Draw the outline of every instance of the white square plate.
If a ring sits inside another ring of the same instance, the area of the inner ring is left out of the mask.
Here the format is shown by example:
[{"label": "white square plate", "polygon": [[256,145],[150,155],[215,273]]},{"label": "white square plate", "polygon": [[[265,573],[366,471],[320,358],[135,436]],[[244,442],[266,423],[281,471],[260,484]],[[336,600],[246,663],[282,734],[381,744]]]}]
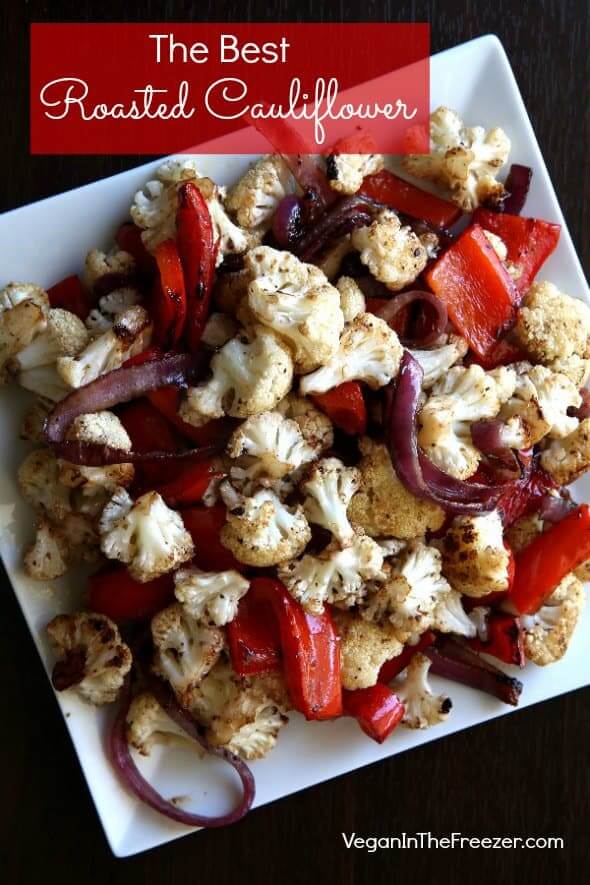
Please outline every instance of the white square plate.
[{"label": "white square plate", "polygon": [[[525,213],[562,224],[562,232],[558,248],[541,272],[565,292],[588,300],[587,286],[509,63],[498,38],[488,35],[432,57],[431,106],[443,104],[456,108],[470,125],[502,126],[512,141],[511,160],[532,166],[534,173]],[[34,281],[44,287],[80,269],[86,252],[95,245],[106,249],[119,222],[127,217],[131,198],[159,163],[153,163],[10,212],[0,218],[2,284],[11,280]],[[257,805],[264,804],[335,776],[512,711],[495,699],[448,682],[445,686],[455,704],[449,721],[422,733],[399,728],[382,747],[365,738],[353,720],[307,724],[295,713],[270,756],[252,766],[257,781]],[[116,856],[128,856],[187,834],[188,829],[167,820],[130,798],[117,781],[104,754],[103,741],[110,713],[90,708],[67,693],[57,697],[111,848]],[[21,550],[31,537],[31,510],[19,499],[15,474],[26,448],[16,441],[27,398],[20,391],[1,391],[0,552],[35,642],[47,669],[52,661],[42,628],[56,612],[77,604],[85,583],[71,579],[54,593],[46,593],[21,572]],[[233,781],[226,782],[214,763],[201,763],[188,751],[155,752],[142,767],[165,796],[193,795],[191,806],[214,813],[232,799]],[[590,680],[590,615],[587,611],[564,660],[544,670],[530,665],[520,675],[524,683],[522,707],[586,685]],[[244,171],[251,157],[209,156],[202,158],[201,169],[221,184],[230,183]],[[590,481],[582,481],[576,491],[579,500],[590,500]]]}]

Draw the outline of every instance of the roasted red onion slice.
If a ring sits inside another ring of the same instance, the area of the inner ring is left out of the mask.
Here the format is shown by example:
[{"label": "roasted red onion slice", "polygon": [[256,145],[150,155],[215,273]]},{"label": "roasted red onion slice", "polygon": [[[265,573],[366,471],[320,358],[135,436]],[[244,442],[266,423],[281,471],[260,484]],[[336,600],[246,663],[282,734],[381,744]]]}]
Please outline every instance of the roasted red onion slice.
[{"label": "roasted red onion slice", "polygon": [[413,338],[405,337],[401,339],[404,345],[411,348],[426,348],[434,344],[446,330],[448,322],[448,315],[446,307],[443,302],[432,293],[427,291],[411,290],[394,296],[377,314],[391,326],[394,318],[399,312],[410,305],[421,304],[427,306],[432,316],[431,322],[427,323],[428,330],[426,334],[419,338]]},{"label": "roasted red onion slice", "polygon": [[548,493],[542,500],[538,509],[538,514],[543,521],[550,523],[558,523],[579,506],[570,498],[564,497],[561,495],[553,495]]},{"label": "roasted red onion slice", "polygon": [[282,199],[278,206],[273,218],[272,231],[274,238],[279,246],[284,247],[293,246],[302,235],[303,227],[301,203],[298,197],[294,194],[290,194]]},{"label": "roasted red onion slice", "polygon": [[219,827],[228,825],[243,818],[251,808],[255,795],[255,782],[249,767],[239,758],[225,749],[211,747],[201,734],[195,722],[177,703],[173,697],[166,692],[157,692],[157,699],[172,719],[185,730],[188,736],[208,752],[224,759],[234,768],[242,783],[242,799],[229,814],[214,817],[185,811],[159,794],[140,773],[131,755],[127,740],[126,719],[132,697],[128,690],[128,696],[122,705],[114,721],[108,740],[108,750],[111,761],[124,786],[144,803],[169,818],[192,827]]},{"label": "roasted red onion slice", "polygon": [[519,457],[518,452],[507,446],[503,439],[502,432],[505,426],[504,422],[499,419],[483,419],[472,424],[470,430],[474,445],[483,453],[488,456],[488,463],[494,470],[495,477],[507,481],[521,478],[523,474],[523,465]]},{"label": "roasted red onion slice", "polygon": [[155,451],[142,453],[126,451],[94,444],[66,440],[67,430],[78,415],[101,411],[134,399],[148,392],[170,384],[186,385],[201,377],[207,365],[208,358],[205,353],[193,354],[171,354],[134,366],[120,368],[101,376],[83,387],[76,389],[56,405],[46,421],[44,431],[45,439],[58,455],[73,463],[89,466],[102,466],[110,464],[160,460],[209,457],[223,447],[224,441],[220,439],[215,445],[177,453]]},{"label": "roasted red onion slice", "polygon": [[346,234],[355,227],[369,225],[376,204],[370,199],[358,194],[343,199],[323,213],[315,225],[309,228],[297,245],[295,250],[298,256],[304,261],[309,261],[325,247],[333,238]]},{"label": "roasted red onion slice", "polygon": [[519,215],[523,208],[528,194],[532,177],[532,170],[530,167],[518,164],[512,164],[505,183],[505,189],[508,193],[507,198],[501,202],[501,211],[508,214]]},{"label": "roasted red onion slice", "polygon": [[424,653],[430,658],[432,673],[485,692],[512,706],[517,706],[523,688],[522,681],[508,675],[478,655],[458,640],[440,636],[435,646],[424,649]]},{"label": "roasted red onion slice", "polygon": [[446,474],[433,464],[419,449],[417,438],[417,417],[423,372],[420,366],[409,352],[405,350],[398,378],[389,386],[385,420],[389,447],[394,467],[401,481],[407,489],[419,498],[433,501],[450,513],[462,515],[486,512],[493,510],[502,491],[502,486],[490,486],[458,480]]}]

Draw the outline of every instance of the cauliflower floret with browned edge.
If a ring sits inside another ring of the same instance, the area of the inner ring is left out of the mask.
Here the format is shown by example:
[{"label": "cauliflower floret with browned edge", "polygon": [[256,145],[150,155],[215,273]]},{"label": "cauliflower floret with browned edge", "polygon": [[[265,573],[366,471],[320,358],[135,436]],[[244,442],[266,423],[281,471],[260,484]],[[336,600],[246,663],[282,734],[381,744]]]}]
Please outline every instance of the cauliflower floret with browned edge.
[{"label": "cauliflower floret with browned edge", "polygon": [[340,652],[341,662],[341,681],[344,689],[353,690],[371,687],[377,683],[380,669],[385,662],[398,656],[403,651],[403,643],[398,636],[396,629],[389,622],[382,625],[361,619],[356,613],[335,610],[334,614],[341,640]]},{"label": "cauliflower floret with browned edge", "polygon": [[[132,450],[131,440],[120,419],[109,410],[96,413],[87,413],[76,417],[68,429],[66,436],[66,440],[109,447],[126,453]],[[86,495],[93,495],[98,490],[114,491],[117,487],[130,485],[134,477],[134,467],[132,463],[120,463],[102,467],[90,467],[65,461],[60,461],[60,482],[71,488],[78,488]]]},{"label": "cauliflower floret with browned edge", "polygon": [[153,666],[153,671],[169,683],[182,707],[190,708],[193,694],[203,679],[217,661],[224,645],[224,632],[217,627],[203,625],[192,616],[181,603],[176,602],[163,609],[151,619],[151,632],[155,652]]},{"label": "cauliflower floret with browned edge", "polygon": [[366,312],[366,300],[362,291],[356,282],[352,277],[345,276],[341,276],[336,284],[336,287],[340,294],[340,306],[344,319],[344,323],[351,323],[358,316]]},{"label": "cauliflower floret with browned edge", "polygon": [[38,443],[44,443],[45,439],[44,432],[44,425],[55,405],[53,401],[43,397],[39,397],[33,405],[26,412],[23,419],[20,432],[21,439]]},{"label": "cauliflower floret with browned edge", "polygon": [[233,417],[247,418],[251,415],[272,410],[289,391],[293,376],[293,362],[289,348],[272,331],[262,326],[257,326],[248,332],[244,331],[224,345],[212,358],[210,363],[211,377],[194,387],[190,387],[180,410],[180,415],[187,423],[197,426],[227,414]]},{"label": "cauliflower floret with browned edge", "polygon": [[571,354],[570,356],[558,358],[549,363],[547,366],[555,372],[566,376],[574,385],[579,390],[587,385],[588,380],[590,379],[590,359],[581,357],[577,354]]},{"label": "cauliflower floret with browned edge", "polygon": [[185,528],[180,514],[167,506],[161,496],[155,491],[144,494],[134,502],[126,491],[119,488],[104,509],[99,524],[102,552],[110,559],[117,559],[127,564],[130,575],[140,582],[146,582],[175,569],[193,556],[194,546],[191,536]]},{"label": "cauliflower floret with browned edge", "polygon": [[512,369],[503,367],[487,373],[479,365],[472,365],[467,368],[457,366],[451,369],[434,386],[429,397],[419,413],[419,426],[418,441],[428,458],[443,471],[458,479],[466,479],[476,472],[482,455],[472,441],[470,430],[471,424],[476,421],[495,417],[514,391],[516,376]]},{"label": "cauliflower floret with browned edge", "polygon": [[391,684],[392,689],[404,705],[405,711],[402,723],[411,729],[424,729],[437,724],[446,720],[452,708],[452,700],[443,694],[437,696],[433,694],[428,683],[428,673],[431,663],[427,656],[419,652],[414,654],[408,666]]},{"label": "cauliflower floret with browned edge", "polygon": [[361,476],[360,471],[354,467],[347,467],[337,458],[324,458],[313,465],[306,479],[300,486],[300,490],[304,495],[304,510],[309,522],[317,524],[328,530],[343,548],[353,542],[355,531],[347,516],[347,509],[352,497],[359,488]]},{"label": "cauliflower floret with browned edge", "polygon": [[240,466],[251,480],[264,478],[279,479],[294,471],[317,457],[317,450],[305,440],[300,428],[295,420],[283,417],[279,411],[261,413],[250,417],[239,426],[231,436],[226,450],[231,459],[237,459]]},{"label": "cauliflower floret with browned edge", "polygon": [[305,395],[323,393],[347,381],[354,380],[364,381],[371,389],[377,389],[387,384],[398,374],[403,350],[397,335],[385,321],[369,313],[359,314],[343,331],[337,352],[325,365],[302,378],[300,384],[301,393]]},{"label": "cauliflower floret with browned edge", "polygon": [[566,652],[585,603],[585,588],[574,574],[569,574],[561,582],[552,594],[535,614],[522,616],[521,620],[524,630],[524,645],[526,657],[540,667],[560,660]]},{"label": "cauliflower floret with browned edge", "polygon": [[498,126],[486,131],[482,126],[466,127],[456,112],[441,105],[430,115],[430,153],[426,155],[408,155],[402,159],[402,165],[406,172],[416,177],[431,180],[448,189],[452,200],[465,212],[471,212],[483,203],[498,203],[505,195],[504,185],[495,178],[507,161],[511,145],[506,133]]},{"label": "cauliflower floret with browned edge", "polygon": [[351,195],[357,192],[361,187],[365,177],[377,173],[383,169],[384,159],[380,153],[365,153],[361,154],[349,153],[333,153],[327,158],[326,167],[326,172],[331,188],[339,193]]},{"label": "cauliflower floret with browned edge", "polygon": [[301,506],[289,507],[282,503],[276,494],[270,489],[261,489],[250,497],[236,496],[235,491],[226,483],[221,486],[221,493],[230,508],[227,513],[227,520],[221,531],[220,540],[239,561],[253,566],[266,567],[278,564],[298,556],[306,546],[311,536],[310,529]]},{"label": "cauliflower floret with browned edge", "polygon": [[590,308],[583,302],[559,291],[556,286],[548,282],[534,282],[529,290],[518,313],[514,332],[517,342],[530,356],[534,362],[550,365],[553,361],[562,360],[575,355],[581,358],[590,358]]},{"label": "cauliflower floret with browned edge", "polygon": [[214,350],[224,346],[227,342],[235,336],[239,330],[239,326],[234,318],[224,313],[214,312],[209,317],[203,331],[201,338],[201,343]]},{"label": "cauliflower floret with browned edge", "polygon": [[344,320],[340,306],[340,294],[315,265],[304,263],[290,252],[273,249],[267,246],[260,246],[247,252],[245,263],[252,276],[248,291],[248,306],[257,321],[270,328],[287,341],[293,350],[296,372],[309,372],[327,362],[337,350]]},{"label": "cauliflower floret with browned edge", "polygon": [[356,228],[351,235],[351,241],[354,248],[359,251],[361,261],[368,269],[372,276],[384,284],[392,291],[398,291],[414,282],[426,266],[428,259],[427,251],[419,238],[408,225],[402,226],[398,216],[391,210],[383,209],[368,226]]},{"label": "cauliflower floret with browned edge", "polygon": [[157,170],[155,179],[147,181],[142,190],[136,193],[130,211],[132,219],[137,226],[142,229],[142,239],[148,250],[152,251],[162,242],[176,236],[176,214],[178,207],[178,189],[185,182],[192,180],[205,199],[212,223],[214,240],[219,242],[217,253],[217,265],[221,263],[226,254],[245,252],[252,242],[247,233],[231,221],[223,206],[225,188],[219,187],[209,178],[200,176],[193,158],[186,156],[167,160]]},{"label": "cauliflower floret with browned edge", "polygon": [[127,740],[141,755],[148,756],[156,742],[168,743],[172,739],[190,740],[186,731],[169,716],[151,692],[145,691],[137,695],[131,703],[126,717],[127,729]]},{"label": "cauliflower floret with browned edge", "polygon": [[445,376],[449,369],[464,358],[468,350],[467,342],[459,336],[451,335],[447,343],[439,347],[424,350],[414,349],[409,350],[414,359],[418,362],[423,372],[422,388],[427,390],[433,387],[435,383]]},{"label": "cauliflower floret with browned edge", "polygon": [[515,364],[511,367],[516,371],[516,386],[513,394],[502,407],[498,415],[499,419],[505,422],[502,432],[502,439],[509,447],[522,450],[530,448],[546,436],[554,438],[563,438],[575,430],[579,422],[577,418],[569,414],[569,410],[578,408],[581,404],[582,399],[577,388],[566,376],[554,372],[550,369],[540,365],[532,366],[527,362]]},{"label": "cauliflower floret with browned edge", "polygon": [[313,448],[317,456],[331,448],[334,438],[332,422],[323,412],[316,407],[310,399],[290,393],[277,404],[276,408],[285,418],[292,419],[297,423],[305,441]]},{"label": "cauliflower floret with browned edge", "polygon": [[463,607],[461,594],[452,588],[448,593],[444,594],[435,607],[432,614],[432,629],[442,633],[449,633],[470,638],[476,637],[477,631],[476,626],[470,615],[466,613]]},{"label": "cauliflower floret with browned edge", "polygon": [[295,182],[283,159],[277,155],[266,155],[259,159],[229,191],[224,201],[226,209],[234,215],[239,225],[247,229],[259,228],[268,229],[280,201],[295,189]]},{"label": "cauliflower floret with browned edge", "polygon": [[526,516],[522,517],[513,522],[505,531],[505,538],[514,554],[518,554],[530,544],[544,529],[544,522],[537,512]]},{"label": "cauliflower floret with browned edge", "polygon": [[118,628],[107,616],[90,612],[57,615],[47,626],[49,637],[58,655],[58,660],[53,669],[52,682],[55,689],[61,691],[72,688],[85,700],[97,706],[115,701],[123,685],[132,663],[131,650],[121,640]]},{"label": "cauliflower floret with browned edge", "polygon": [[206,728],[205,735],[211,745],[224,748],[246,760],[262,759],[275,746],[279,731],[288,721],[285,713],[291,707],[283,677],[280,673],[268,673],[241,679],[234,674],[225,660],[221,659],[203,680],[193,694],[190,713]]},{"label": "cauliflower floret with browned edge", "polygon": [[20,489],[23,496],[36,510],[47,515],[55,522],[60,522],[71,511],[70,490],[60,482],[59,473],[59,464],[53,452],[49,448],[35,450],[27,455],[20,466],[18,472],[18,480]]},{"label": "cauliflower floret with browned edge", "polygon": [[398,557],[387,565],[385,580],[372,586],[364,601],[361,613],[364,619],[381,623],[390,621],[404,638],[417,633],[421,633],[433,626],[435,608],[439,603],[452,590],[441,571],[441,556],[438,550],[421,542],[415,542],[404,549]]},{"label": "cauliflower floret with browned edge", "polygon": [[68,545],[62,530],[43,517],[37,525],[35,540],[26,550],[23,559],[24,572],[32,579],[50,581],[58,578],[67,572],[68,564]]},{"label": "cauliflower floret with browned edge", "polygon": [[503,592],[509,588],[510,553],[504,544],[502,520],[498,511],[493,511],[482,515],[456,517],[442,541],[441,547],[442,551],[443,573],[454,588],[467,596],[478,597],[494,592]]},{"label": "cauliflower floret with browned edge", "polygon": [[333,542],[318,555],[305,554],[301,558],[279,565],[278,574],[290,593],[309,613],[318,615],[322,613],[326,602],[344,608],[349,608],[359,603],[366,593],[366,581],[383,577],[383,565],[384,553],[380,546],[366,535],[357,534],[345,549],[339,549]]},{"label": "cauliflower floret with browned edge", "polygon": [[95,248],[87,253],[85,261],[85,282],[90,290],[104,277],[111,278],[118,285],[123,285],[134,277],[136,271],[135,260],[132,254],[116,248],[107,253]]},{"label": "cauliflower floret with browned edge", "polygon": [[58,357],[69,356],[75,356],[85,347],[88,340],[88,333],[84,324],[76,315],[66,310],[57,308],[47,311],[45,328],[35,336],[30,343],[11,358],[8,364],[9,371],[16,375],[19,383],[27,389],[32,389],[27,382],[29,374],[32,370],[48,367],[53,367]]},{"label": "cauliflower floret with browned edge", "polygon": [[13,282],[0,290],[0,385],[6,379],[5,368],[7,362],[26,347],[45,329],[47,316],[50,308],[48,296],[44,290],[34,284]]},{"label": "cauliflower floret with browned edge", "polygon": [[568,485],[581,475],[590,469],[590,418],[585,418],[578,426],[575,431],[566,438],[553,440],[542,452],[540,462],[543,469],[548,472],[558,485]]},{"label": "cauliflower floret with browned edge", "polygon": [[437,531],[443,525],[445,517],[444,511],[435,503],[417,498],[401,483],[395,471],[387,447],[383,444],[377,442],[366,436],[359,441],[362,457],[357,466],[361,473],[360,488],[351,500],[348,510],[349,518],[353,524],[360,526],[368,535],[378,538],[393,536],[402,539],[411,539],[425,536],[426,531]]},{"label": "cauliflower floret with browned edge", "polygon": [[99,299],[98,306],[92,309],[86,318],[85,323],[86,328],[92,337],[97,337],[110,330],[118,315],[135,306],[141,301],[140,291],[132,286],[124,286],[113,290]]},{"label": "cauliflower floret with browned edge", "polygon": [[232,621],[237,614],[239,601],[248,591],[249,581],[233,570],[217,572],[206,572],[196,568],[179,569],[174,576],[176,598],[190,615],[200,622],[218,626],[222,626]]},{"label": "cauliflower floret with browned edge", "polygon": [[77,388],[87,384],[103,374],[121,367],[126,360],[146,349],[151,340],[152,328],[147,311],[139,304],[119,314],[109,330],[91,341],[85,349],[75,357],[60,357],[57,361],[57,371],[64,381],[72,387]]}]

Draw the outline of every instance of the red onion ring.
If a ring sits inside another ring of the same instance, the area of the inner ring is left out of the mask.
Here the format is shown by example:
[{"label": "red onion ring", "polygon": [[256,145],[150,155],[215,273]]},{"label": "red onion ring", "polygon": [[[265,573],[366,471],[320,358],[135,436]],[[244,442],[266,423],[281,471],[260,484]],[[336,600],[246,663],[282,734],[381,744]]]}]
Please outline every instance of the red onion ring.
[{"label": "red onion ring", "polygon": [[419,303],[427,304],[434,311],[434,320],[428,333],[420,338],[404,337],[400,339],[405,347],[416,348],[424,348],[433,345],[437,340],[447,329],[448,321],[447,309],[443,302],[432,293],[427,291],[413,290],[394,295],[390,301],[379,310],[377,315],[383,319],[393,328],[392,322],[399,312],[409,305]]},{"label": "red onion ring", "polygon": [[349,232],[354,227],[365,226],[371,222],[372,214],[376,204],[371,199],[359,194],[339,200],[337,204],[326,210],[314,225],[308,229],[294,250],[301,260],[309,261],[324,248],[331,239]]},{"label": "red onion ring", "polygon": [[127,687],[127,696],[117,714],[108,738],[108,751],[110,759],[123,785],[140,800],[168,818],[191,827],[219,827],[228,825],[242,819],[251,808],[255,795],[255,782],[251,770],[242,760],[227,750],[210,746],[200,733],[198,727],[192,718],[180,707],[172,696],[163,691],[158,692],[157,700],[164,708],[167,714],[196,742],[206,751],[227,761],[235,770],[241,781],[243,789],[242,799],[236,807],[226,815],[216,816],[209,816],[185,811],[161,796],[141,774],[132,757],[128,745],[126,720],[131,701],[131,693]]},{"label": "red onion ring", "polygon": [[392,381],[387,392],[386,421],[386,430],[389,448],[395,470],[404,486],[419,498],[435,502],[448,512],[460,515],[466,515],[487,512],[494,508],[503,490],[503,486],[489,486],[461,481],[443,472],[420,451],[417,439],[417,417],[423,372],[420,366],[409,352],[405,350],[396,384]]},{"label": "red onion ring", "polygon": [[438,675],[490,694],[507,704],[517,706],[523,687],[521,681],[505,673],[475,653],[460,641],[446,637],[439,637],[435,646],[428,647],[422,651],[431,661],[431,673]]},{"label": "red onion ring", "polygon": [[517,452],[506,445],[503,439],[502,432],[505,426],[504,422],[499,419],[484,419],[473,423],[470,429],[471,436],[474,444],[481,452],[487,455],[497,477],[501,477],[505,481],[523,478],[523,465]]},{"label": "red onion ring", "polygon": [[302,212],[299,198],[295,194],[290,194],[283,198],[279,204],[273,217],[272,226],[272,231],[274,238],[280,247],[286,248],[296,243],[302,233]]},{"label": "red onion ring", "polygon": [[221,439],[212,446],[180,452],[155,451],[143,453],[126,451],[96,444],[65,440],[66,434],[73,421],[80,415],[104,410],[136,398],[152,390],[171,384],[186,386],[189,382],[199,379],[206,367],[208,358],[203,352],[195,355],[183,354],[168,354],[139,365],[120,368],[101,376],[83,387],[76,389],[57,404],[45,422],[44,435],[46,441],[58,455],[73,463],[89,466],[103,466],[109,464],[191,458],[208,457],[217,452],[223,443]]}]

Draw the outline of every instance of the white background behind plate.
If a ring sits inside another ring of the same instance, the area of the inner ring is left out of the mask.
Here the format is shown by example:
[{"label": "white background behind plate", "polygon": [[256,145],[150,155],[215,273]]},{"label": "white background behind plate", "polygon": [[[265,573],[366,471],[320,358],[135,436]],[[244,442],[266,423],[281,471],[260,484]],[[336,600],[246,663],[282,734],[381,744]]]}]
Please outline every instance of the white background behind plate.
[{"label": "white background behind plate", "polygon": [[[533,167],[533,182],[525,213],[563,224],[559,246],[540,274],[568,293],[588,300],[587,286],[509,64],[498,39],[488,35],[437,55],[431,60],[431,105],[446,104],[458,110],[468,125],[503,126],[512,141],[511,160]],[[16,210],[0,217],[1,285],[12,280],[33,281],[45,287],[71,273],[80,272],[86,252],[95,246],[108,248],[117,225],[128,216],[130,201],[159,161]],[[257,784],[257,806],[369,763],[513,711],[493,698],[436,678],[432,680],[435,690],[447,690],[455,705],[448,722],[422,733],[400,728],[380,747],[364,736],[353,720],[307,724],[295,713],[268,759],[252,764]],[[84,594],[84,577],[69,576],[52,594],[25,577],[20,564],[23,547],[32,537],[32,513],[20,500],[15,481],[17,468],[27,448],[18,441],[18,428],[28,400],[20,391],[3,390],[0,395],[0,552],[33,637],[47,670],[53,662],[43,634],[44,624],[58,611],[75,606]],[[105,757],[103,742],[111,712],[92,709],[67,693],[57,697],[110,846],[117,856],[128,856],[191,832],[136,803],[120,786]],[[192,751],[165,748],[140,764],[159,790],[168,797],[191,795],[186,807],[215,814],[235,799],[233,773],[215,763],[200,763]],[[529,666],[519,676],[525,682],[521,708],[590,683],[590,611],[586,612],[564,660],[546,669]],[[221,184],[230,184],[249,166],[249,157],[211,156],[200,160],[200,169]],[[590,481],[584,479],[574,486],[577,500],[590,500]]]}]

